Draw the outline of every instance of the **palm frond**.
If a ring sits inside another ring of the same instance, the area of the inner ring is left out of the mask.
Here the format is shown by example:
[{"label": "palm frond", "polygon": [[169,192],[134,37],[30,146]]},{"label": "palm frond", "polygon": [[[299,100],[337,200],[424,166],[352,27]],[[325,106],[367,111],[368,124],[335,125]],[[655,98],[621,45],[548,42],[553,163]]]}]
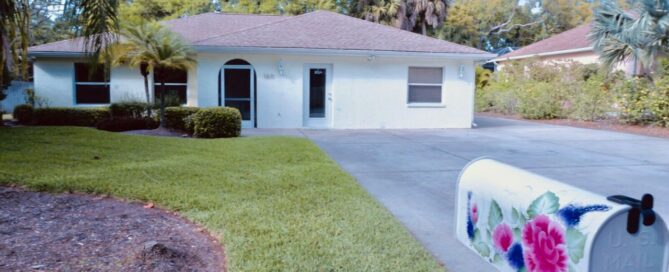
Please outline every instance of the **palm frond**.
[{"label": "palm frond", "polygon": [[100,54],[106,46],[113,44],[117,41],[117,34],[119,29],[118,16],[118,0],[85,0],[80,2],[81,16],[83,25],[82,34],[84,37],[84,49],[94,58],[98,58]]}]

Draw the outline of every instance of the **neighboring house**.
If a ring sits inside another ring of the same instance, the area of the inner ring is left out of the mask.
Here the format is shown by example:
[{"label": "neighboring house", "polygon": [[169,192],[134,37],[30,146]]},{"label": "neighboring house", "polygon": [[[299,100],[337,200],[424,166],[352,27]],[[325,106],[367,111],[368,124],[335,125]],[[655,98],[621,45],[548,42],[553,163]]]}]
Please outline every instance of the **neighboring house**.
[{"label": "neighboring house", "polygon": [[[469,128],[473,120],[475,62],[492,58],[494,55],[472,48],[327,11],[318,11],[292,17],[209,13],[164,22],[170,29],[181,35],[196,50],[197,67],[188,71],[177,71],[164,75],[152,75],[152,82],[160,82],[155,77],[165,77],[171,90],[177,91],[184,105],[201,107],[230,106],[241,110],[244,127],[275,128]],[[103,68],[91,77],[88,65],[84,59],[81,38],[31,47],[28,52],[34,60],[34,82],[37,95],[48,98],[51,106],[97,106],[131,99],[144,100],[143,80],[137,68],[121,67],[113,68],[106,83]]]},{"label": "neighboring house", "polygon": [[[599,56],[594,49],[588,36],[590,32],[590,24],[585,24],[523,47],[511,52],[502,55],[492,60],[497,66],[498,70],[503,68],[503,66],[511,61],[526,60],[533,59],[547,63],[559,63],[572,61],[585,64],[600,63]],[[617,66],[616,70],[621,70],[628,74],[636,74],[635,65],[636,61],[631,61]]]}]

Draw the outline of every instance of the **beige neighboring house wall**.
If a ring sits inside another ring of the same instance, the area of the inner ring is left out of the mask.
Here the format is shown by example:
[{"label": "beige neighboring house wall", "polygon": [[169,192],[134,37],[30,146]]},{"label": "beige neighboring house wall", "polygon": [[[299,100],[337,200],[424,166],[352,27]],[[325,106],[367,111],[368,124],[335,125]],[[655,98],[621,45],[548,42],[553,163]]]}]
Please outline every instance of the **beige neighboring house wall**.
[{"label": "beige neighboring house wall", "polygon": [[[590,30],[590,25],[586,24],[523,47],[491,60],[497,64],[497,69],[502,71],[503,67],[513,61],[527,60],[540,61],[547,64],[552,63],[563,63],[574,62],[586,64],[600,63],[599,56],[594,50],[588,37]],[[623,71],[628,75],[635,75],[640,67],[636,60],[632,60],[618,65],[614,70]]]}]

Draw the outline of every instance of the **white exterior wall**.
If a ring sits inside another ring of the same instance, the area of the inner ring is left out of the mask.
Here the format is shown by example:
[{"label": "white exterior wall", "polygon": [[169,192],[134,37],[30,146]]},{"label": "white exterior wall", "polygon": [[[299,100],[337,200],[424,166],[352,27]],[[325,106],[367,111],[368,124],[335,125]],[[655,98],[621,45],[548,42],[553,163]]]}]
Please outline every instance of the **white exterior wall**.
[{"label": "white exterior wall", "polygon": [[[427,58],[387,57],[380,56],[371,61],[365,56],[318,56],[212,53],[200,53],[197,57],[198,64],[188,74],[188,106],[209,107],[218,105],[218,80],[219,70],[227,61],[238,58],[248,62],[255,68],[257,79],[257,128],[304,128],[303,74],[305,64],[332,64],[332,113],[332,128],[470,128],[473,120],[474,90],[474,62],[470,60],[458,60]],[[35,63],[35,88],[37,95],[49,98],[50,106],[90,106],[74,104],[74,59],[38,59]],[[410,66],[425,67],[443,67],[442,105],[427,107],[408,106],[408,70]],[[110,78],[111,102],[145,99],[143,79],[136,68],[118,67],[112,70]],[[283,64],[284,74],[280,75],[278,71],[279,61]],[[460,65],[464,66],[463,78],[459,77]],[[151,79],[150,88],[154,87]]]},{"label": "white exterior wall", "polygon": [[[437,60],[394,57],[377,57],[371,62],[364,56],[335,56],[331,57],[315,56],[247,54],[198,54],[197,84],[199,93],[198,102],[199,107],[216,106],[218,102],[218,73],[222,65],[233,59],[242,59],[250,63],[256,71],[257,79],[257,126],[261,128],[296,128],[304,126],[303,93],[303,73],[305,64],[332,64],[332,128],[470,128],[473,120],[474,86],[474,61]],[[412,107],[407,104],[408,88],[408,66],[444,67],[444,81],[442,97],[443,105],[436,107]],[[463,79],[458,78],[460,64],[465,66]],[[284,76],[278,75],[279,60],[283,64]]]},{"label": "white exterior wall", "polygon": [[39,60],[34,62],[34,86],[36,95],[47,99],[49,106],[59,107],[74,106],[74,66],[72,61],[52,60]]}]

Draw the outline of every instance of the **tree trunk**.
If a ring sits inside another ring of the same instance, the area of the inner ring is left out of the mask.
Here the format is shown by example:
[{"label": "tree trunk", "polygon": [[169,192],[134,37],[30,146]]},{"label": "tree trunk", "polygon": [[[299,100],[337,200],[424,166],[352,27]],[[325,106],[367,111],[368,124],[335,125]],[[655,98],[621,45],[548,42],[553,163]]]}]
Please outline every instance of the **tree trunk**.
[{"label": "tree trunk", "polygon": [[146,97],[147,107],[147,117],[151,117],[151,103],[149,89],[148,75],[144,75],[144,85]]},{"label": "tree trunk", "polygon": [[421,25],[422,31],[422,35],[427,35],[427,28],[425,20],[423,20]]},{"label": "tree trunk", "polygon": [[160,128],[165,128],[165,82],[163,81],[161,81],[160,102]]}]

